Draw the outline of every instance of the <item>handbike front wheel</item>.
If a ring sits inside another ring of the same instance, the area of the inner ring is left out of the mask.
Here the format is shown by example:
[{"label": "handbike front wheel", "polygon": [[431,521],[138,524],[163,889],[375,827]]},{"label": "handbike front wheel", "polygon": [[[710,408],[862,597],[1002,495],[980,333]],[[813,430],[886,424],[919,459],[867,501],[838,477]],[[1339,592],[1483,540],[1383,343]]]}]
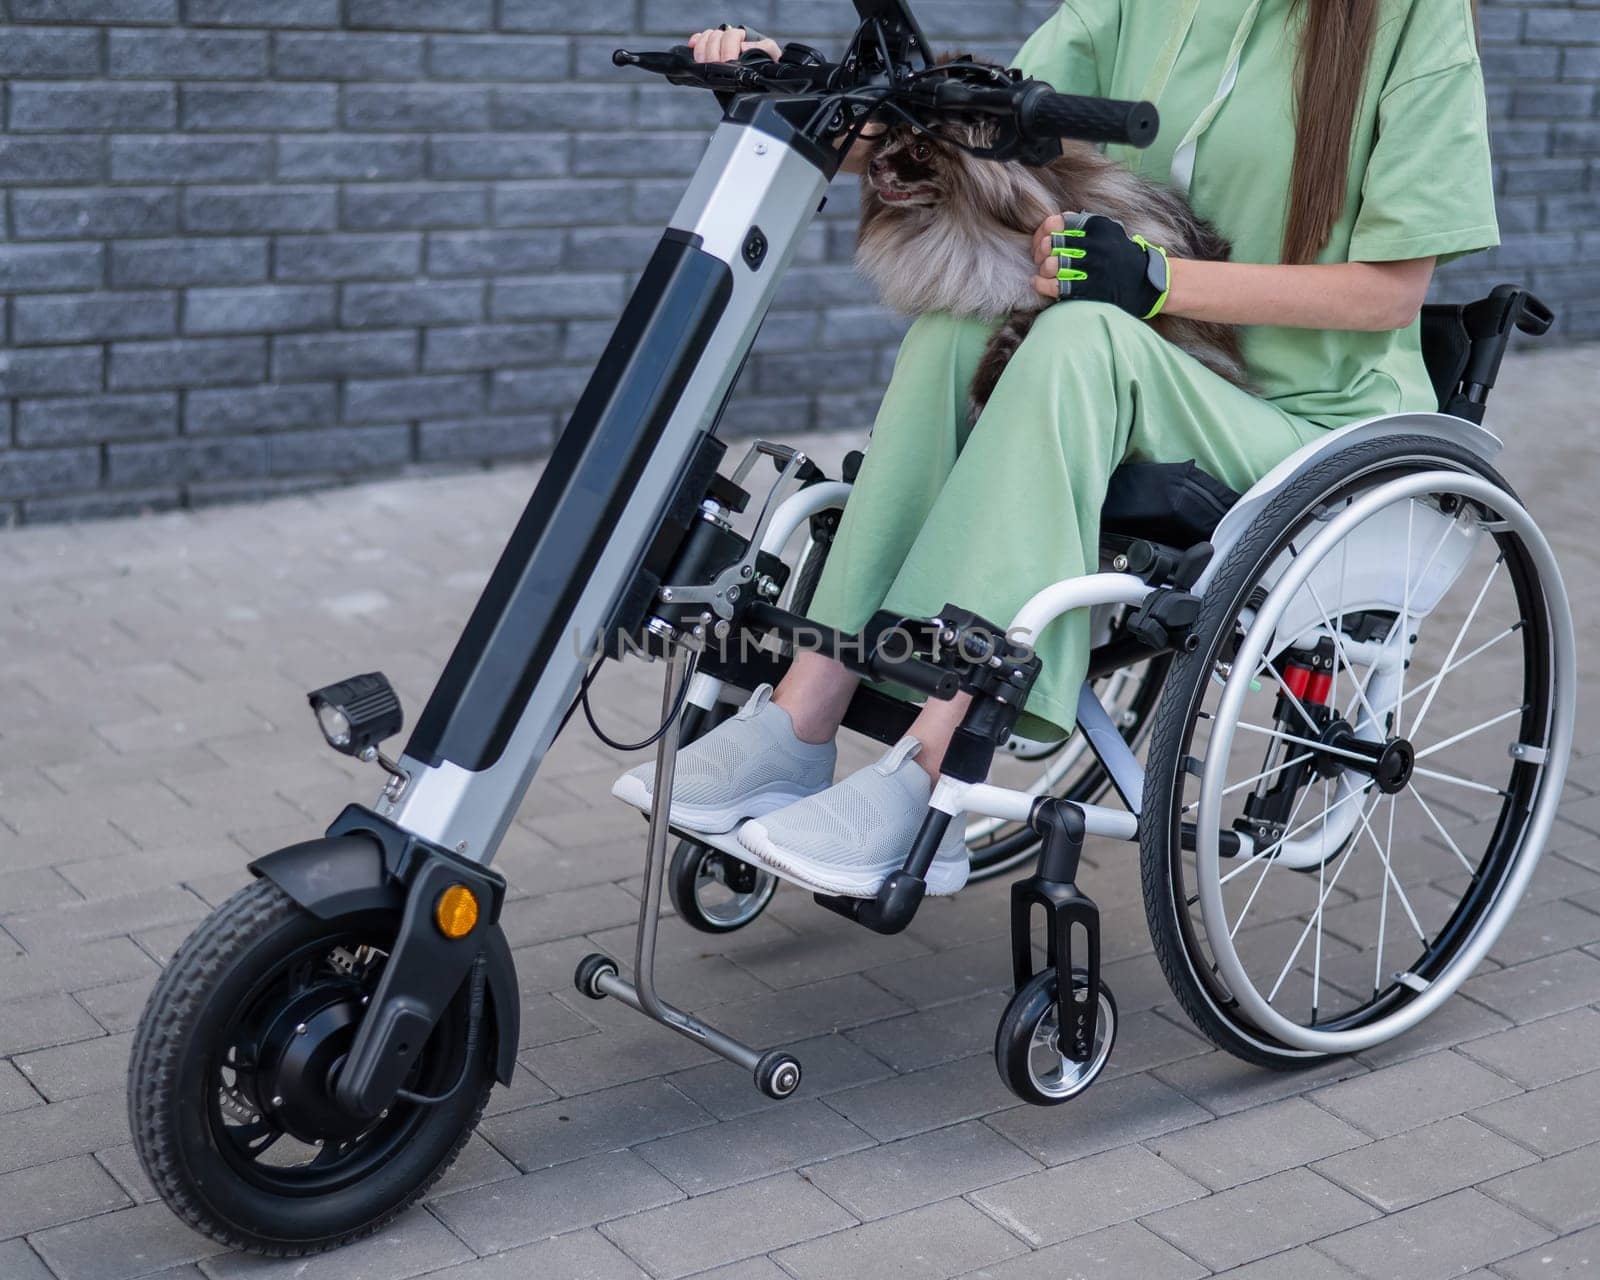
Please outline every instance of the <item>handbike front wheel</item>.
[{"label": "handbike front wheel", "polygon": [[381,910],[319,921],[268,880],[257,880],[228,899],[185,942],[157,982],[138,1026],[129,1071],[129,1118],[138,1157],[165,1202],[194,1228],[231,1247],[277,1257],[320,1252],[372,1233],[414,1202],[448,1168],[472,1132],[493,1085],[488,1045],[467,1059],[467,1000],[465,987],[435,1028],[407,1078],[406,1091],[426,1096],[450,1095],[433,1106],[399,1100],[375,1119],[353,1119],[332,1100],[332,1084],[395,938],[399,917]]},{"label": "handbike front wheel", "polygon": [[1196,650],[1177,659],[1153,732],[1141,829],[1144,900],[1159,960],[1179,1002],[1214,1043],[1249,1061],[1286,1068],[1372,1047],[1412,1029],[1465,981],[1498,937],[1527,885],[1554,818],[1572,739],[1575,660],[1571,613],[1549,544],[1505,482],[1470,450],[1435,439],[1396,435],[1335,452],[1287,483],[1236,543],[1204,592]]}]

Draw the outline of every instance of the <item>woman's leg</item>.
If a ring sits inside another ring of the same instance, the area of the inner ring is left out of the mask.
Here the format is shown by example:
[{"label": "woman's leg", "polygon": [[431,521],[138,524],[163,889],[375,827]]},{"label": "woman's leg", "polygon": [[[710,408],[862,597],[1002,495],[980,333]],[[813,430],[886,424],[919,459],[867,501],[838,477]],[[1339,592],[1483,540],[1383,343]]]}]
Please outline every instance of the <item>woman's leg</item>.
[{"label": "woman's leg", "polygon": [[[928,315],[914,322],[906,336],[873,430],[872,441],[808,612],[812,620],[849,634],[858,633],[880,607],[951,470],[970,430],[967,415],[968,390],[993,326],[943,315]],[[836,733],[859,680],[841,664],[817,653],[801,654],[776,691],[774,701],[791,715],[798,737],[807,742],[826,742]]]},{"label": "woman's leg", "polygon": [[[909,615],[933,614],[949,601],[1005,626],[1025,601],[1048,584],[1097,570],[1100,510],[1112,472],[1123,460],[1196,461],[1201,468],[1240,491],[1321,430],[1228,383],[1156,334],[1148,325],[1111,306],[1079,302],[1059,305],[1044,313],[1008,368],[919,530],[883,605]],[[1089,654],[1087,610],[1051,623],[1034,641],[1044,666],[1027,707],[1030,714],[1063,730],[1070,729]],[[948,715],[930,709],[912,732],[928,732],[927,755],[941,756],[953,726]]]}]

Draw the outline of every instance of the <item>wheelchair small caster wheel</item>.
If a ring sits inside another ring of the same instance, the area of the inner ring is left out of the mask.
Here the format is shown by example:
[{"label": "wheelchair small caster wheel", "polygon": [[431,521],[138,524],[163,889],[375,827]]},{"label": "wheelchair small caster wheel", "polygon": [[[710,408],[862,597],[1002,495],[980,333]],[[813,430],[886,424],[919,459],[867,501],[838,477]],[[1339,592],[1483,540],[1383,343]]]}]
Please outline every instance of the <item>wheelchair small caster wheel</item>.
[{"label": "wheelchair small caster wheel", "polygon": [[[1102,982],[1092,1053],[1087,1061],[1076,1062],[1061,1051],[1056,973],[1048,969],[1032,977],[1009,1002],[996,1032],[995,1052],[997,1068],[1006,1085],[1022,1100],[1037,1105],[1060,1105],[1086,1090],[1105,1068],[1117,1031],[1117,1008],[1111,992]],[[1074,972],[1075,981],[1087,986],[1087,975],[1080,970]]]},{"label": "wheelchair small caster wheel", "polygon": [[755,1083],[762,1093],[775,1100],[783,1100],[793,1095],[800,1085],[802,1072],[800,1062],[790,1054],[774,1049],[762,1057],[755,1067]]},{"label": "wheelchair small caster wheel", "polygon": [[579,993],[595,1000],[605,999],[607,993],[598,986],[600,978],[609,975],[613,976],[619,973],[618,965],[609,957],[602,954],[593,953],[586,956],[579,962],[574,975],[574,984]]},{"label": "wheelchair small caster wheel", "polygon": [[729,933],[744,927],[758,917],[769,904],[777,888],[778,878],[714,848],[686,839],[679,843],[670,862],[667,884],[673,906],[679,916],[692,927],[706,933]]}]

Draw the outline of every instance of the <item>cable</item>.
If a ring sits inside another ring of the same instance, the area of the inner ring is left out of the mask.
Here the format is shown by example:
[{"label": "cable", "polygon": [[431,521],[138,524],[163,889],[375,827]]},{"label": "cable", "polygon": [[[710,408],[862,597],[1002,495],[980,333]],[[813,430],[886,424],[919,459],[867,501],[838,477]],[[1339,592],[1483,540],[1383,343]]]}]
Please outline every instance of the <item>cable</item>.
[{"label": "cable", "polygon": [[671,710],[657,730],[648,739],[636,744],[625,744],[617,742],[608,736],[597,723],[589,699],[590,686],[606,660],[606,655],[602,654],[584,680],[579,693],[579,699],[590,728],[602,743],[613,750],[624,753],[642,751],[654,746],[665,734],[683,710],[691,683],[692,669],[685,671]]}]

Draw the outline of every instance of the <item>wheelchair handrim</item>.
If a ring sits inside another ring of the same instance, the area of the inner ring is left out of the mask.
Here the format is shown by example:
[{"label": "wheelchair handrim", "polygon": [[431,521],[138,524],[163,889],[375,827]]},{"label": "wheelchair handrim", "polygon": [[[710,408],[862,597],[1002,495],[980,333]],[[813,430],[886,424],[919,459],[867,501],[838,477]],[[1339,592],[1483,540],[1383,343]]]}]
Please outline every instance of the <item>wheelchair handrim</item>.
[{"label": "wheelchair handrim", "polygon": [[[1467,937],[1456,943],[1439,973],[1390,1012],[1364,1015],[1359,1025],[1311,1028],[1282,1015],[1261,995],[1233,945],[1221,894],[1220,843],[1217,825],[1208,819],[1196,822],[1195,875],[1207,942],[1221,978],[1251,1024],[1282,1044],[1307,1053],[1347,1053],[1370,1047],[1415,1026],[1459,987],[1498,938],[1527,885],[1554,820],[1571,743],[1574,711],[1575,664],[1572,625],[1558,567],[1547,542],[1524,508],[1508,492],[1481,476],[1464,471],[1437,470],[1388,480],[1358,496],[1299,552],[1264,602],[1238,650],[1216,712],[1201,781],[1200,815],[1219,813],[1233,735],[1243,701],[1282,614],[1313,569],[1356,526],[1382,508],[1428,494],[1449,493],[1477,501],[1496,513],[1532,561],[1549,640],[1553,697],[1549,709],[1545,764],[1537,770],[1537,799],[1488,902]],[[1508,805],[1503,804],[1495,839],[1503,838]],[[1467,903],[1465,896],[1446,931],[1453,927]]]}]

